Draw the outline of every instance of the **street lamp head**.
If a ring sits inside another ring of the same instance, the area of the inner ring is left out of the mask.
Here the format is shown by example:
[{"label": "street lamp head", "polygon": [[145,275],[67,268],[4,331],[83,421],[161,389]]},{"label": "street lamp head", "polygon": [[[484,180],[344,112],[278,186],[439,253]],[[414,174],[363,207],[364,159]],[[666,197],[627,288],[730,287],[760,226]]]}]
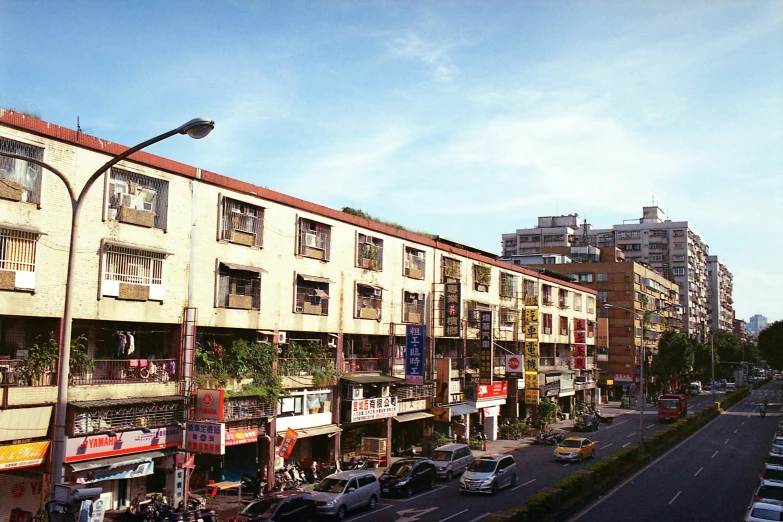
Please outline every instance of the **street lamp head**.
[{"label": "street lamp head", "polygon": [[606,309],[613,308],[613,305],[612,305],[608,303],[604,303],[603,307]]},{"label": "street lamp head", "polygon": [[178,133],[187,135],[194,139],[201,139],[205,137],[213,130],[215,125],[214,121],[203,118],[194,118],[177,129]]}]

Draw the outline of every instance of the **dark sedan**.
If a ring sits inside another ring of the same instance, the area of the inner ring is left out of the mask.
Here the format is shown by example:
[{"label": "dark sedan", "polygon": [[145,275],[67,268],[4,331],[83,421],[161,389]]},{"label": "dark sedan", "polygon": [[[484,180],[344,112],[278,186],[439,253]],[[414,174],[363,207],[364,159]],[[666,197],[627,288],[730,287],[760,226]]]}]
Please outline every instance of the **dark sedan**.
[{"label": "dark sedan", "polygon": [[402,459],[397,461],[381,476],[380,480],[381,491],[382,495],[402,495],[409,497],[415,492],[423,489],[435,487],[436,477],[436,468],[434,464],[430,459]]}]

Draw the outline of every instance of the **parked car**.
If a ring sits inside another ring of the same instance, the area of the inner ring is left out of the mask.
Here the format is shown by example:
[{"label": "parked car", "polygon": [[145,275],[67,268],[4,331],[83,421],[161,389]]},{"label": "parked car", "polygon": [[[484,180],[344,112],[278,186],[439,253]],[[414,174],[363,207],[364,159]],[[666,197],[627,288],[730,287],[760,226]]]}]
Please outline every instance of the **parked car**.
[{"label": "parked car", "polygon": [[311,494],[291,491],[278,492],[265,495],[245,506],[234,519],[234,522],[314,522],[318,520],[318,514],[315,500]]},{"label": "parked car", "polygon": [[754,502],[749,509],[745,517],[745,522],[761,522],[778,521],[783,520],[783,506],[764,502]]},{"label": "parked car", "polygon": [[762,471],[761,478],[763,480],[770,480],[778,482],[783,484],[783,466],[772,464],[767,463]]},{"label": "parked car", "polygon": [[599,418],[595,415],[591,414],[583,414],[577,416],[574,421],[574,431],[597,431],[600,426],[600,422]]},{"label": "parked car", "polygon": [[782,454],[771,452],[768,456],[765,464],[770,464],[774,465],[783,466],[783,454]]},{"label": "parked car", "polygon": [[493,494],[503,487],[515,485],[517,480],[517,463],[511,455],[501,454],[497,455],[487,455],[473,461],[461,477],[459,485],[459,493],[470,492],[476,492]]},{"label": "parked car", "polygon": [[588,439],[580,437],[569,437],[563,441],[560,445],[556,447],[553,453],[554,459],[558,461],[580,461],[589,457],[594,457],[595,449],[595,443]]},{"label": "parked car", "polygon": [[450,482],[453,476],[464,472],[473,461],[474,459],[472,452],[467,444],[448,444],[438,448],[433,451],[431,458],[436,467],[436,476]]},{"label": "parked car", "polygon": [[312,495],[316,502],[316,507],[319,514],[334,516],[339,520],[343,520],[348,512],[363,507],[374,509],[381,494],[379,482],[374,473],[370,470],[359,469],[339,472],[328,476],[315,486]]},{"label": "parked car", "polygon": [[727,382],[725,386],[725,389],[727,393],[729,393],[735,391],[736,388],[735,383],[731,382]]},{"label": "parked car", "polygon": [[781,505],[783,505],[783,483],[775,481],[762,480],[754,497],[754,501],[758,501]]},{"label": "parked car", "polygon": [[435,486],[436,478],[436,467],[432,460],[423,458],[406,458],[394,462],[383,474],[380,478],[381,495],[402,495],[409,497],[415,492],[427,488],[431,489]]}]

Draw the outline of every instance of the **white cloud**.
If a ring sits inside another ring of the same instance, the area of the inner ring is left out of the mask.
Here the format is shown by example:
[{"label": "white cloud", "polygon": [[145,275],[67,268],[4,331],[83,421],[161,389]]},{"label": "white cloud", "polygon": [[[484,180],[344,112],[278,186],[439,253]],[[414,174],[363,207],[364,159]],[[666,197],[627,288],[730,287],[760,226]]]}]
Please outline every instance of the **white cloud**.
[{"label": "white cloud", "polygon": [[394,58],[417,61],[426,65],[431,69],[434,79],[441,82],[448,82],[460,71],[451,61],[451,52],[453,48],[453,44],[449,42],[444,42],[425,39],[419,32],[410,30],[390,38],[387,43],[387,51]]}]

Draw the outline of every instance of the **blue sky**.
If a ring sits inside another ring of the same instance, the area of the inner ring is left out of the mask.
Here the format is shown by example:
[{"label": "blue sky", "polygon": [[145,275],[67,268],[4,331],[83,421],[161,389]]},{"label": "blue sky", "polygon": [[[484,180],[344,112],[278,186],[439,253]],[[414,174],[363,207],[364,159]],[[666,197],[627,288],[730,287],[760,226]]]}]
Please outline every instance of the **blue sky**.
[{"label": "blue sky", "polygon": [[760,312],[771,320],[783,319],[783,243],[779,229],[783,216],[783,1],[693,1],[343,2],[1,1],[0,11],[0,106],[36,113],[46,121],[75,129],[77,115],[86,133],[130,146],[200,115],[216,120],[216,129],[206,140],[169,139],[148,151],[335,208],[351,206],[411,228],[431,232],[498,253],[502,233],[534,225],[538,216],[576,213],[601,229],[641,215],[641,207],[654,198],[672,220],[688,220],[733,272],[735,308],[740,319]]}]

